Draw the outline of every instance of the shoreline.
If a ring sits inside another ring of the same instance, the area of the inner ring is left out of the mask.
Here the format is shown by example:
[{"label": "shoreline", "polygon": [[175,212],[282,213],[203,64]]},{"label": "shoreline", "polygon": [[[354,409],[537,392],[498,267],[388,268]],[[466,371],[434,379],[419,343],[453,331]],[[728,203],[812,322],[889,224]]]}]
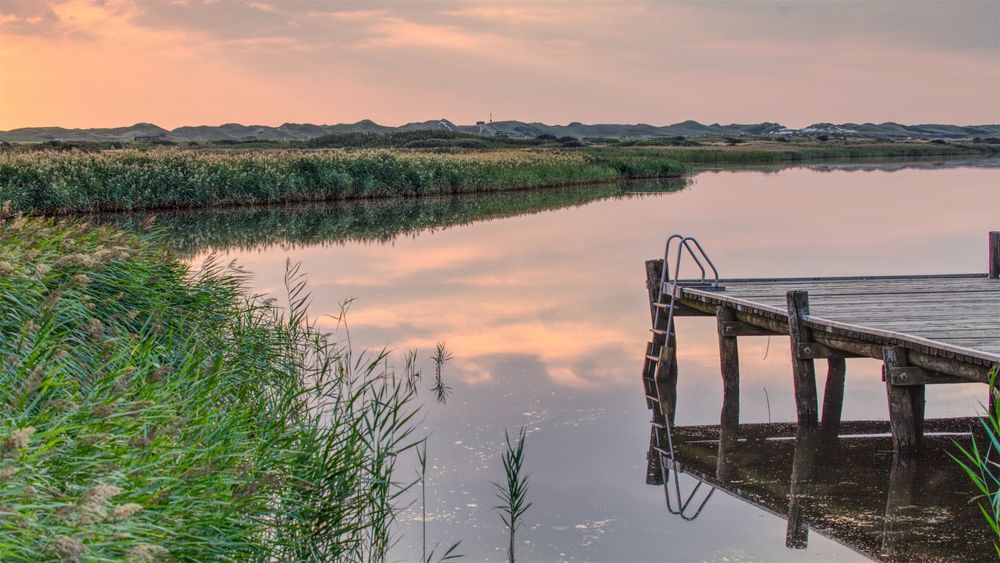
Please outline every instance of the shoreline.
[{"label": "shoreline", "polygon": [[95,214],[167,211],[187,211],[334,202],[373,201],[587,186],[642,180],[686,179],[703,172],[758,167],[851,164],[882,164],[945,161],[989,162],[1000,156],[991,145],[990,150],[939,151],[925,143],[883,153],[884,145],[851,145],[847,156],[837,147],[810,147],[800,150],[764,150],[743,147],[683,148],[648,147],[581,149],[521,149],[438,152],[393,150],[281,150],[261,149],[239,150],[167,149],[90,152],[72,151],[0,152],[0,199],[6,211],[58,217]]}]

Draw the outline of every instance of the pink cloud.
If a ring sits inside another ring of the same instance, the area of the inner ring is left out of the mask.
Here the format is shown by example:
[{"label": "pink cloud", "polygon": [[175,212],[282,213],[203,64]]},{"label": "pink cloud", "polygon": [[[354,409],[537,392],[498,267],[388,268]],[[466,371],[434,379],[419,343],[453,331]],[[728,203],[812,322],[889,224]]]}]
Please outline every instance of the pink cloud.
[{"label": "pink cloud", "polygon": [[242,2],[137,3],[132,0],[83,0],[29,1],[5,0],[0,33],[0,129],[34,125],[109,126],[149,120],[166,127],[216,123],[351,122],[368,117],[389,125],[440,117],[471,123],[490,111],[503,118],[562,123],[571,121],[667,123],[690,119],[712,122],[780,121],[795,127],[819,121],[876,121],[980,123],[1000,121],[1000,25],[993,4],[890,3],[873,5],[790,2],[785,12],[757,3],[651,3],[475,2],[435,7],[420,3],[369,3],[348,9],[327,9],[328,3]]}]

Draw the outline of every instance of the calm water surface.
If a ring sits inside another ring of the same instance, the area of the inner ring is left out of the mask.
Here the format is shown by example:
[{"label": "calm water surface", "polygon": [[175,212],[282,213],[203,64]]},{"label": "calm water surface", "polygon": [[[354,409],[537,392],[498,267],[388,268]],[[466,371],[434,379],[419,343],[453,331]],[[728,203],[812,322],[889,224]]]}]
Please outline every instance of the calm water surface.
[{"label": "calm water surface", "polygon": [[[716,492],[696,519],[687,522],[666,512],[662,488],[646,484],[649,421],[639,377],[650,322],[642,262],[660,254],[665,236],[675,231],[699,237],[725,277],[985,272],[987,231],[1000,226],[1000,169],[993,167],[839,167],[703,172],[685,186],[655,186],[660,193],[628,197],[562,198],[512,216],[490,212],[488,203],[472,202],[475,213],[389,202],[381,213],[429,228],[377,230],[380,203],[347,210],[272,212],[242,220],[231,214],[167,218],[195,265],[214,252],[235,260],[253,274],[253,288],[281,296],[286,260],[301,261],[314,294],[313,315],[337,314],[343,301],[352,297],[348,318],[352,345],[401,352],[417,347],[424,374],[422,431],[428,435],[428,545],[458,542],[469,561],[505,558],[506,534],[497,512],[493,481],[502,479],[500,456],[504,429],[526,425],[531,508],[517,540],[522,560],[850,560],[864,558],[856,550],[813,532],[802,550],[786,548],[786,520],[725,492]],[[714,318],[680,318],[678,324],[680,382],[678,425],[717,424],[722,396]],[[742,422],[794,421],[795,415],[787,338],[741,338]],[[844,420],[886,420],[888,407],[877,361],[851,359],[844,402]],[[941,385],[927,388],[927,417],[971,416],[984,396],[983,385]],[[850,461],[885,477],[869,490],[875,515],[857,527],[885,535],[886,483],[889,477],[888,441],[875,442],[870,459]],[[430,398],[430,351],[442,340],[455,357],[444,369],[453,391],[445,406]],[[420,559],[420,509],[416,504],[401,514],[396,560]],[[955,531],[957,512],[939,512],[933,533],[971,549],[988,549],[985,526],[966,539]],[[785,452],[761,461],[778,486],[791,468],[793,440]],[[834,477],[824,502],[836,504],[839,492],[863,498],[846,478]],[[947,470],[907,486],[932,487],[934,482],[961,482],[959,473]],[[958,504],[956,510],[976,526],[975,507]],[[415,461],[406,459],[402,476],[409,478]]]}]

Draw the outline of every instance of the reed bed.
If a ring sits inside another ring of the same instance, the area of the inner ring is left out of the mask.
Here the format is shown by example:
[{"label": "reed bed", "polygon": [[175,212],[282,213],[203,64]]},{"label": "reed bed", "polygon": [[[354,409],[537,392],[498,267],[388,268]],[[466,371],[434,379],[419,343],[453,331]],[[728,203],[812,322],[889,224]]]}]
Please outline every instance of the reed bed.
[{"label": "reed bed", "polygon": [[0,151],[0,201],[8,201],[15,211],[50,214],[151,209],[173,209],[235,205],[482,192],[589,183],[639,177],[679,176],[686,169],[663,155],[594,152],[538,149],[444,153],[391,150],[291,150],[201,151],[173,149],[142,150],[129,149],[99,152],[65,151]]},{"label": "reed bed", "polygon": [[1000,156],[1000,149],[997,145],[910,143],[858,144],[835,144],[823,145],[812,143],[805,145],[794,143],[770,143],[766,145],[756,144],[740,145],[731,147],[719,146],[695,148],[662,147],[631,147],[627,148],[609,147],[599,151],[609,158],[622,158],[622,154],[630,158],[660,158],[694,166],[755,165],[846,160],[870,160],[883,161],[895,159],[934,158],[995,158]]},{"label": "reed bed", "polygon": [[80,224],[8,217],[0,220],[0,506],[0,560],[379,560],[387,552],[398,489],[392,481],[396,455],[407,448],[412,428],[411,394],[384,372],[384,356],[353,355],[319,332],[306,316],[304,282],[292,267],[288,275],[289,307],[247,296],[239,274],[215,264],[194,273],[147,236]]}]

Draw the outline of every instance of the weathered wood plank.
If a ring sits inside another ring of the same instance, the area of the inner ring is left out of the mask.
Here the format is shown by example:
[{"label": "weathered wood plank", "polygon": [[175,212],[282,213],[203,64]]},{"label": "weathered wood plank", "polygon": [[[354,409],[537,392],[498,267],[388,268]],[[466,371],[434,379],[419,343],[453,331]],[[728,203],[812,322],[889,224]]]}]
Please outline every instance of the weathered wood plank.
[{"label": "weathered wood plank", "polygon": [[827,359],[834,358],[841,359],[851,357],[859,357],[858,354],[830,348],[818,342],[799,343],[797,357],[803,359]]},{"label": "weathered wood plank", "polygon": [[769,336],[775,333],[769,330],[764,329],[736,320],[736,311],[730,308],[726,308],[732,315],[726,315],[734,320],[723,321],[719,326],[720,334],[727,337],[750,336]]},{"label": "weathered wood plank", "polygon": [[902,386],[934,384],[968,383],[968,381],[962,379],[940,374],[936,372],[913,366],[897,366],[886,369],[889,382],[893,385]]}]

